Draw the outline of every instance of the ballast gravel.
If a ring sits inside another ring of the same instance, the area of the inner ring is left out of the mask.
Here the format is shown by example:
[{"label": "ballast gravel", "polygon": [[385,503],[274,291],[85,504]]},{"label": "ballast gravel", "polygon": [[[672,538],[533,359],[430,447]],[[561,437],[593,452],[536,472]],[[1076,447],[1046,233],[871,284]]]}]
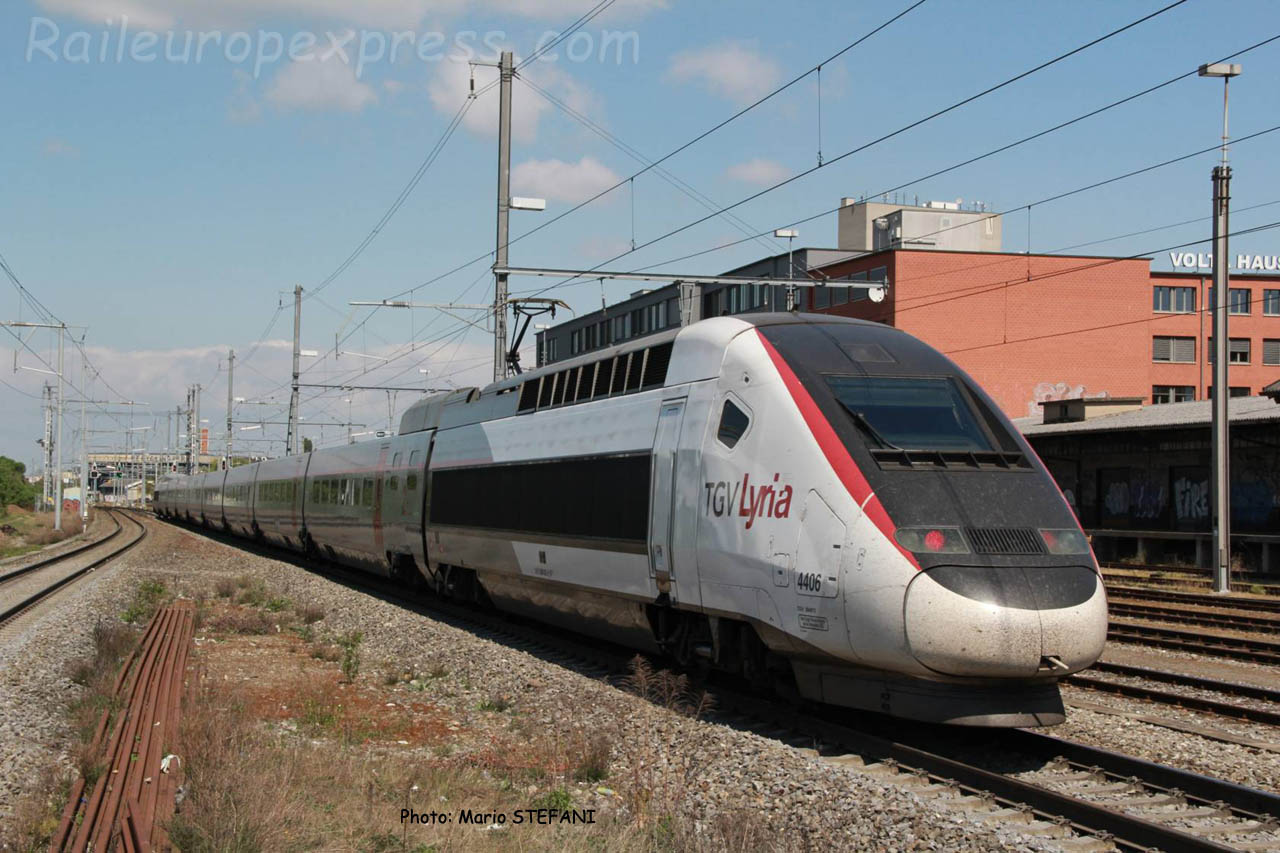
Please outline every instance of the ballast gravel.
[{"label": "ballast gravel", "polygon": [[[58,608],[0,647],[0,822],[6,818],[15,798],[45,763],[67,764],[65,727],[59,709],[78,689],[65,675],[66,661],[89,652],[93,620],[120,613],[141,576],[158,575],[183,592],[208,594],[217,579],[246,575],[263,580],[274,593],[324,609],[316,630],[334,635],[362,631],[361,655],[371,670],[383,662],[419,672],[448,671],[449,690],[434,693],[430,700],[451,712],[458,731],[485,727],[493,715],[478,708],[494,695],[513,697],[522,717],[549,733],[606,735],[612,748],[608,787],[642,783],[661,790],[691,820],[706,823],[740,812],[762,819],[786,850],[1062,850],[1053,839],[1024,835],[1012,824],[982,821],[983,813],[947,809],[885,779],[825,763],[798,749],[753,733],[679,714],[563,665],[346,587],[284,561],[255,554],[155,521],[147,540],[108,570],[64,593]],[[1192,736],[1143,725],[1122,725],[1101,715],[1073,712],[1070,721],[1053,733],[1252,784],[1254,778],[1238,769],[1258,757]],[[1276,778],[1270,769],[1257,777],[1257,785]]]}]

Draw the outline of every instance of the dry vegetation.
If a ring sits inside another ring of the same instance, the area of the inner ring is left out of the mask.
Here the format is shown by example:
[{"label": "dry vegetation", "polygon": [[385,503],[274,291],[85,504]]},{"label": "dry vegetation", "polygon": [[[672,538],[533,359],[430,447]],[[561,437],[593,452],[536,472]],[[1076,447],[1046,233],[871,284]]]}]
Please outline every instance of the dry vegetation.
[{"label": "dry vegetation", "polygon": [[[85,778],[86,788],[92,788],[104,769],[100,750],[92,749],[92,742],[104,712],[113,715],[120,709],[120,701],[114,692],[115,679],[126,659],[142,637],[142,631],[122,620],[102,619],[93,628],[93,652],[87,656],[71,662],[67,668],[66,676],[80,688],[66,706],[65,713],[71,733],[67,748],[73,767],[48,765],[15,806],[14,817],[10,824],[0,828],[0,851],[48,851],[50,839],[57,827],[73,783],[77,777]],[[153,582],[143,582],[134,600],[151,597],[142,588]]]},{"label": "dry vegetation", "polygon": [[[197,696],[185,706],[181,749],[186,776],[185,797],[169,831],[183,851],[355,850],[367,851],[504,850],[639,851],[770,850],[776,842],[753,812],[732,813],[697,826],[680,807],[697,768],[674,769],[655,755],[642,755],[622,773],[615,768],[619,731],[549,732],[521,707],[522,697],[492,694],[475,706],[480,722],[460,723],[458,687],[471,687],[464,676],[438,664],[421,673],[389,661],[362,667],[360,634],[333,635],[324,628],[324,613],[312,604],[282,599],[260,582],[246,577],[220,580],[201,607],[204,623],[197,666],[203,674]],[[655,671],[639,657],[633,664],[628,689],[681,713],[697,714],[709,707],[705,697],[691,692],[684,677]],[[591,824],[513,825],[518,809],[594,810]],[[402,811],[447,813],[451,822],[425,825],[401,821]],[[508,815],[505,824],[457,822],[461,809]]]},{"label": "dry vegetation", "polygon": [[54,513],[38,513],[10,504],[0,516],[0,558],[18,556],[81,534],[84,528],[78,514],[64,512],[62,520],[62,530],[54,530]]}]

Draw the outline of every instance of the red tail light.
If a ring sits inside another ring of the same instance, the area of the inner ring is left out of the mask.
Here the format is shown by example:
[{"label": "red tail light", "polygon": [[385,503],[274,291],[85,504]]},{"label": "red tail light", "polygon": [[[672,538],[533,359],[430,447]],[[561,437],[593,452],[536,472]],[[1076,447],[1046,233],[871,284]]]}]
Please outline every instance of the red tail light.
[{"label": "red tail light", "polygon": [[960,529],[956,527],[923,527],[919,528],[899,528],[894,535],[898,544],[905,549],[914,553],[925,554],[946,554],[969,553],[970,549]]}]

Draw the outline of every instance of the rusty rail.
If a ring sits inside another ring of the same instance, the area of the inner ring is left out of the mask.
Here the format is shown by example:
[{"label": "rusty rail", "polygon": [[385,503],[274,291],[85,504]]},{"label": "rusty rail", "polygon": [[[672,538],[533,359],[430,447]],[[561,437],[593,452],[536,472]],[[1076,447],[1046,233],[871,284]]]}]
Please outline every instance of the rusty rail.
[{"label": "rusty rail", "polygon": [[110,847],[141,852],[168,848],[162,825],[172,813],[181,762],[171,764],[168,773],[161,770],[165,755],[176,750],[181,699],[188,655],[194,633],[194,608],[190,602],[179,601],[156,612],[141,642],[123,666],[115,681],[115,694],[121,701],[113,720],[110,711],[104,712],[91,743],[91,753],[104,756],[103,769],[89,793],[84,779],[76,781],[50,848],[54,853],[106,850]]}]

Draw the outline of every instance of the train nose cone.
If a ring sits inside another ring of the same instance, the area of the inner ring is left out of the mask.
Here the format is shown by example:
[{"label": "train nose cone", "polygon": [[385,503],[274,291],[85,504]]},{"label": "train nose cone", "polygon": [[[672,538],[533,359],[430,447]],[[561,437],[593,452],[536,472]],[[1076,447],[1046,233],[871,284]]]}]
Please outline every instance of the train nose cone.
[{"label": "train nose cone", "polygon": [[911,653],[923,665],[941,674],[977,677],[1029,677],[1067,674],[1092,664],[1101,653],[1106,633],[1105,597],[1100,580],[1092,569],[1085,567],[994,567],[940,566],[918,574],[908,586],[904,609],[906,636]]}]

